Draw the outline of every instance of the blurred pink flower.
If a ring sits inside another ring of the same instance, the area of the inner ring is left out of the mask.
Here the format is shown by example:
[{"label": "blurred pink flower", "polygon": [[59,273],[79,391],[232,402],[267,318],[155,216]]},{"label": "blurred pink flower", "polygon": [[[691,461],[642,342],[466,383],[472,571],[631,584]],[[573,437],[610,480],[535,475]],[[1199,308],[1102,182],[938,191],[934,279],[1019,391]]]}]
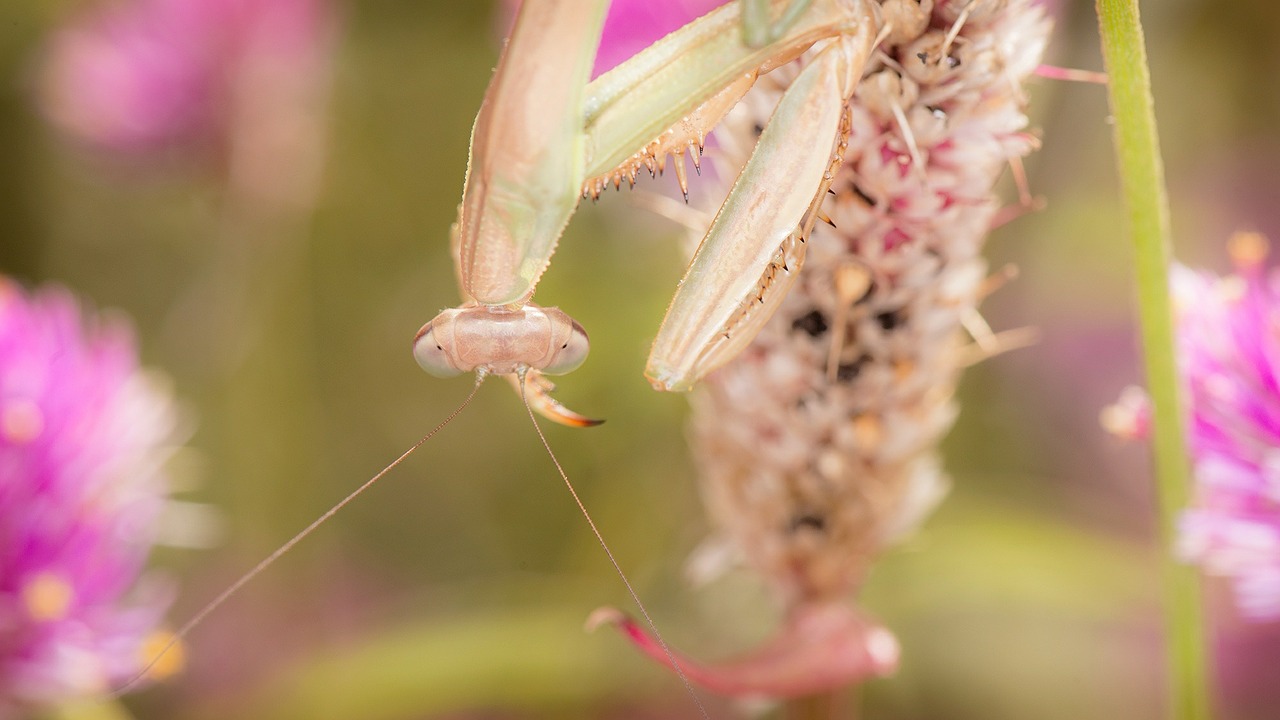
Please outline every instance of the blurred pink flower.
[{"label": "blurred pink flower", "polygon": [[91,146],[121,153],[179,147],[190,150],[226,146],[237,122],[247,121],[245,103],[269,103],[278,110],[307,109],[319,88],[326,87],[332,20],[325,0],[124,0],[100,4],[75,18],[53,34],[48,47],[41,92],[44,113],[69,135]]},{"label": "blurred pink flower", "polygon": [[1280,619],[1280,274],[1263,268],[1268,249],[1266,240],[1257,234],[1241,233],[1231,239],[1229,248],[1237,273],[1223,278],[1177,266],[1173,269],[1172,286],[1178,318],[1180,363],[1190,407],[1189,437],[1196,482],[1194,506],[1182,516],[1179,553],[1211,574],[1231,578],[1242,614],[1257,619]]},{"label": "blurred pink flower", "polygon": [[[660,0],[656,1],[614,0],[610,4],[592,74],[593,79],[622,63],[650,45],[693,20],[730,1],[726,0]],[[499,28],[502,35],[507,36],[522,0],[504,0],[499,15]]]},{"label": "blurred pink flower", "polygon": [[1143,388],[1131,385],[1124,388],[1116,402],[1103,408],[1099,416],[1100,423],[1105,430],[1121,440],[1130,441],[1146,440],[1150,436],[1151,422],[1151,406],[1149,397]]},{"label": "blurred pink flower", "polygon": [[637,2],[633,0],[615,0],[610,5],[594,67],[593,75],[600,75],[633,56],[653,43],[695,19],[728,2],[728,0],[665,0],[658,2]]},{"label": "blurred pink flower", "polygon": [[175,435],[175,414],[168,395],[140,370],[133,339],[121,323],[83,317],[67,292],[50,288],[29,296],[0,276],[0,717],[8,717],[14,708],[107,689],[137,673],[168,600],[163,583],[138,581],[157,532],[157,517],[166,501],[166,478],[160,467]]}]

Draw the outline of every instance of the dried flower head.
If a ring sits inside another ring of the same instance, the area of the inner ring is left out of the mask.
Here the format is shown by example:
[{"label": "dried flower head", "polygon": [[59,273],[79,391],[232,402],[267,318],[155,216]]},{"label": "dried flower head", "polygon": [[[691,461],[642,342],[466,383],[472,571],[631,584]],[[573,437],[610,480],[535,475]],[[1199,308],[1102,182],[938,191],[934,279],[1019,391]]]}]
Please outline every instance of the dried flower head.
[{"label": "dried flower head", "polygon": [[[741,555],[794,604],[844,596],[858,587],[875,555],[915,526],[946,487],[935,448],[956,417],[953,394],[958,374],[968,361],[963,326],[985,292],[986,264],[979,251],[999,208],[992,187],[1008,163],[1037,147],[1027,132],[1020,83],[1036,69],[1050,25],[1034,3],[1012,0],[956,21],[959,2],[938,2],[912,34],[893,38],[870,64],[852,104],[853,121],[848,150],[825,207],[832,227],[818,226],[810,239],[807,262],[787,301],[749,349],[737,361],[709,379],[694,401],[694,437],[709,507],[718,524],[742,550]],[[739,128],[739,136],[766,117],[767,98],[756,98],[761,104]]]},{"label": "dried flower head", "polygon": [[168,593],[160,582],[138,580],[157,532],[157,518],[166,500],[166,478],[161,466],[175,437],[175,413],[168,394],[140,369],[131,334],[119,322],[82,317],[73,299],[64,291],[50,288],[28,296],[12,282],[0,276],[0,717],[11,709],[104,690],[138,672],[157,631]]},{"label": "dried flower head", "polygon": [[1258,619],[1280,619],[1280,273],[1265,270],[1268,242],[1258,234],[1241,233],[1231,239],[1228,249],[1236,267],[1236,273],[1222,278],[1175,265],[1171,278],[1177,316],[1179,357],[1190,408],[1189,443],[1195,474],[1195,504],[1181,517],[1179,554],[1201,565],[1207,573],[1231,578],[1242,614]]},{"label": "dried flower head", "polygon": [[[1000,337],[976,333],[977,346],[966,341],[964,327],[984,327],[974,308],[993,285],[980,251],[988,230],[1001,221],[993,186],[1005,167],[1036,148],[1037,140],[1027,133],[1021,85],[1038,66],[1051,24],[1034,0],[990,2],[883,0],[881,16],[892,21],[891,32],[870,61],[851,104],[852,116],[844,157],[824,206],[831,227],[819,225],[808,239],[807,259],[793,290],[750,347],[694,390],[691,434],[704,502],[720,535],[782,598],[788,620],[750,668],[751,676],[707,686],[729,693],[781,697],[819,692],[894,671],[898,650],[891,634],[848,605],[878,554],[918,526],[948,486],[936,447],[955,419],[954,387],[962,367],[1002,346]],[[716,135],[727,155],[750,148],[795,71],[782,68],[761,79]],[[825,643],[808,643],[802,627],[823,617]],[[719,678],[715,670],[681,662],[692,679]],[[838,657],[850,660],[819,679],[810,669]]]}]

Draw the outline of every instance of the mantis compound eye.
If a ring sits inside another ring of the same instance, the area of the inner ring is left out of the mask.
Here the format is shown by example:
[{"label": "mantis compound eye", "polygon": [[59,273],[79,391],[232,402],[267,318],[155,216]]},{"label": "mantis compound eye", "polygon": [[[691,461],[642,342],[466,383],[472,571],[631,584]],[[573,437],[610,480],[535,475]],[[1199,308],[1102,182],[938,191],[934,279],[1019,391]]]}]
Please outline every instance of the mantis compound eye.
[{"label": "mantis compound eye", "polygon": [[453,364],[449,355],[435,336],[431,322],[421,328],[414,341],[413,352],[415,360],[426,372],[434,376],[444,378],[456,376],[463,372]]},{"label": "mantis compound eye", "polygon": [[562,374],[570,372],[578,368],[585,360],[589,351],[589,340],[585,330],[577,321],[572,321],[572,329],[567,339],[561,341],[561,346],[555,350],[551,360],[541,371],[546,374]]}]

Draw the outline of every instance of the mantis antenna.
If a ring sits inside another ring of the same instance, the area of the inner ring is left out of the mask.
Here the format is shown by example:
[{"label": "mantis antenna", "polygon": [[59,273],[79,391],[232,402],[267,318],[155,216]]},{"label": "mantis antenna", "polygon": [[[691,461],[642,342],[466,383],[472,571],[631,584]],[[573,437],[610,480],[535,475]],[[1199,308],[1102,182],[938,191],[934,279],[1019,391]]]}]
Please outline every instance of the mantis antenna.
[{"label": "mantis antenna", "polygon": [[172,635],[168,641],[154,656],[150,661],[125,683],[107,695],[107,699],[115,699],[126,693],[147,676],[160,660],[206,618],[248,583],[358,496],[368,489],[444,428],[466,408],[475,396],[487,373],[482,369],[477,371],[476,382],[467,398],[446,418],[387,466],[341,500],[248,571],[207,604]]},{"label": "mantis antenna", "polygon": [[523,368],[517,371],[521,397],[528,415],[544,447],[589,526],[624,585],[626,589],[652,631],[655,639],[667,656],[671,666],[679,676],[685,688],[696,705],[703,720],[710,720],[706,710],[681,666],[665,641],[650,614],[619,564],[551,448],[535,416],[525,393],[525,380],[528,368]]}]

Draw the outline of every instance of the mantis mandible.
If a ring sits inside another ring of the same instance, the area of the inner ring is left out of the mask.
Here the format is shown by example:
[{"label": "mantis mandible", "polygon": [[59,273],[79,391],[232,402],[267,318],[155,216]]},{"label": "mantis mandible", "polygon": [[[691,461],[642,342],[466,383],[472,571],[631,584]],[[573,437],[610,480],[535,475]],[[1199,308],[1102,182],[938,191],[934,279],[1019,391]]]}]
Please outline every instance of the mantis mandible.
[{"label": "mantis mandible", "polygon": [[569,372],[584,362],[589,346],[585,330],[561,310],[531,303],[533,292],[579,199],[663,168],[670,153],[682,187],[687,185],[682,153],[689,151],[696,165],[706,135],[762,75],[812,50],[802,71],[784,95],[686,271],[653,344],[645,375],[656,389],[683,392],[745,347],[781,302],[803,262],[805,243],[841,157],[849,128],[847,106],[875,46],[898,23],[926,22],[930,11],[915,0],[799,0],[760,0],[729,3],[684,27],[588,84],[607,3],[584,0],[525,0],[474,125],[463,198],[452,234],[452,249],[464,304],[442,312],[421,328],[414,342],[414,358],[431,375],[447,376],[471,372],[533,378],[533,405],[548,418],[576,426],[594,423],[551,400],[543,375]]}]

